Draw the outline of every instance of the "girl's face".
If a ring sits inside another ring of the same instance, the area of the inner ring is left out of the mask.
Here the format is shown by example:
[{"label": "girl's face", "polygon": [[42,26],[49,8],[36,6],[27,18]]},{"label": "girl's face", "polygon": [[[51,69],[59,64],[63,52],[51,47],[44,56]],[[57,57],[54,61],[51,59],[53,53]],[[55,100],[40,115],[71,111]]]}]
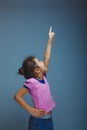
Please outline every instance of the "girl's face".
[{"label": "girl's face", "polygon": [[45,73],[47,71],[47,67],[46,69],[45,65],[43,61],[39,61],[36,57],[34,60],[36,64],[39,68],[42,73]]}]

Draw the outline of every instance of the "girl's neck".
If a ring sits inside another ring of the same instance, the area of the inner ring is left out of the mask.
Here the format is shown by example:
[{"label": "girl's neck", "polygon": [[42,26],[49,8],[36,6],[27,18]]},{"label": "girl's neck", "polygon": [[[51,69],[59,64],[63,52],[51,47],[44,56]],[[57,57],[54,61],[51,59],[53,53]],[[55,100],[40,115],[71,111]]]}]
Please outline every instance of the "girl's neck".
[{"label": "girl's neck", "polygon": [[40,80],[41,79],[43,79],[43,74],[39,73],[41,74],[39,74],[35,77]]}]

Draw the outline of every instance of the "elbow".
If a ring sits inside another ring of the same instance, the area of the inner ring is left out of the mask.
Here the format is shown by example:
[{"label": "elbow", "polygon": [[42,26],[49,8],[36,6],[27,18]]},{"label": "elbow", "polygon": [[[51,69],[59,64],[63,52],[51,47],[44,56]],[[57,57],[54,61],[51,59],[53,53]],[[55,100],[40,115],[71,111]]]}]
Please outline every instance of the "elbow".
[{"label": "elbow", "polygon": [[16,100],[16,95],[12,98],[15,100]]},{"label": "elbow", "polygon": [[17,101],[19,96],[17,94],[13,97],[15,101]]},{"label": "elbow", "polygon": [[16,94],[13,98],[15,101],[17,98]]},{"label": "elbow", "polygon": [[22,97],[17,93],[16,95],[15,93],[14,100],[19,103]]}]

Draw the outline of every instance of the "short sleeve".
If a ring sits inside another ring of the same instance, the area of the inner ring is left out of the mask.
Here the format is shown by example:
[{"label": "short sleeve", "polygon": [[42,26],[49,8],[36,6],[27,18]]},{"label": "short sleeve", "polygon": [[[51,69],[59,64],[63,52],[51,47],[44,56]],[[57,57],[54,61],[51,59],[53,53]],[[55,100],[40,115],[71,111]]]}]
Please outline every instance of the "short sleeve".
[{"label": "short sleeve", "polygon": [[23,86],[29,90],[33,89],[32,88],[32,82],[28,80],[26,80]]}]

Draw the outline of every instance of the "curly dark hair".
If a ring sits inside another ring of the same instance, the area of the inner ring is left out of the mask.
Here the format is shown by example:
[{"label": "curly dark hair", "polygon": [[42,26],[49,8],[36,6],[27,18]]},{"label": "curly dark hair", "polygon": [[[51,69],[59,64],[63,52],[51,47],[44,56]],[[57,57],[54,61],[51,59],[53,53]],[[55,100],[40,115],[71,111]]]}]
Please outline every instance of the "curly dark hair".
[{"label": "curly dark hair", "polygon": [[34,60],[35,57],[33,56],[28,56],[24,61],[22,64],[22,68],[21,66],[18,70],[18,74],[22,75],[27,79],[31,78],[35,78],[34,71],[34,70],[37,66]]}]

